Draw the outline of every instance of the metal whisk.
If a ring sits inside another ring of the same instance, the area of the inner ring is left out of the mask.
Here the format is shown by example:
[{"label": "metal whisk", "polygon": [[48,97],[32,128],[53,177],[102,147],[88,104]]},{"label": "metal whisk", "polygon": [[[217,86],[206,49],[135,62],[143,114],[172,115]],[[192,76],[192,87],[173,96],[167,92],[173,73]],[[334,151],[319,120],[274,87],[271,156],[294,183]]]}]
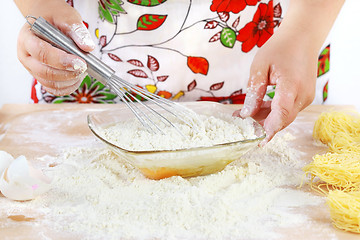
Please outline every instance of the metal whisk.
[{"label": "metal whisk", "polygon": [[[55,46],[67,52],[78,56],[85,60],[88,66],[87,73],[108,87],[121,98],[123,102],[127,105],[144,127],[153,132],[160,132],[164,133],[159,125],[157,120],[159,119],[164,123],[173,126],[181,133],[179,129],[166,117],[162,114],[157,109],[163,110],[173,116],[191,126],[194,124],[188,114],[191,110],[171,101],[149,92],[122,79],[115,75],[115,71],[93,55],[89,53],[84,52],[78,48],[74,42],[51,24],[41,17],[36,18],[31,16],[27,16],[26,19],[30,26],[32,32],[41,38]],[[146,101],[142,101],[135,97],[132,97],[132,93],[135,93]],[[32,23],[28,20],[34,20]]]}]

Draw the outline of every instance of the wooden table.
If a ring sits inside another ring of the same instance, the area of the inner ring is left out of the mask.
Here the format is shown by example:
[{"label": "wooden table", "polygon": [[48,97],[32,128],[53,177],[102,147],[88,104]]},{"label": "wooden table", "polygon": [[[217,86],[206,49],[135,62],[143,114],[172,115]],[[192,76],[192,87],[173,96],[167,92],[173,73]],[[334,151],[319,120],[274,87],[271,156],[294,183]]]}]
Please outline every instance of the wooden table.
[{"label": "wooden table", "polygon": [[[88,141],[93,141],[94,137],[87,126],[86,116],[92,112],[103,110],[116,108],[116,105],[56,105],[10,104],[3,106],[0,110],[0,150],[7,151],[15,157],[20,155],[24,155],[38,167],[45,166],[46,162],[37,162],[34,159],[45,155],[56,156],[63,147],[76,145],[83,146]],[[289,132],[296,136],[294,143],[294,147],[305,153],[304,161],[310,162],[313,155],[317,153],[323,153],[326,149],[322,146],[313,144],[312,137],[312,130],[314,122],[320,113],[327,110],[354,109],[352,106],[334,106],[312,105],[300,113],[295,121],[287,128],[282,132]],[[26,214],[14,217],[11,220],[5,212],[0,212],[0,239],[68,239],[64,233],[59,234],[50,229],[46,229],[34,219],[27,218]],[[286,229],[283,231],[288,237],[285,239],[324,239],[319,235],[313,236],[309,229]],[[313,209],[312,218],[316,227],[316,222],[329,221],[329,215],[326,205],[321,209]],[[360,239],[360,235],[349,233],[334,229],[329,225],[328,231],[334,231],[338,239],[351,240]],[[234,109],[240,107],[233,105]]]}]

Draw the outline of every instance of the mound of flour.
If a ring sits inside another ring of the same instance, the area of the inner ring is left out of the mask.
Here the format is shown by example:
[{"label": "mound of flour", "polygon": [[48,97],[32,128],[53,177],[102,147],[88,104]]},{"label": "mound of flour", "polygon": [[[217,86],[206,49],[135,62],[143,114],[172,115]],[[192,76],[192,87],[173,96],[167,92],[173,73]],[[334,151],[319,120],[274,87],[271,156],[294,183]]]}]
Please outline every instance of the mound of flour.
[{"label": "mound of flour", "polygon": [[177,129],[167,124],[162,124],[160,121],[155,123],[160,126],[165,135],[160,132],[154,133],[148,130],[138,121],[133,119],[117,123],[101,129],[100,134],[103,138],[116,145],[128,150],[137,151],[166,150],[185,149],[189,148],[211,146],[219,144],[234,142],[246,139],[255,139],[256,137],[254,130],[253,123],[250,119],[243,119],[225,115],[220,118],[212,116],[208,116],[199,114],[194,114],[189,120],[193,122],[194,127],[191,127],[187,124],[174,118],[168,118],[176,125]]},{"label": "mound of flour", "polygon": [[[42,224],[46,223],[48,228],[74,234],[82,239],[167,239],[197,240],[246,239],[288,239],[278,232],[279,229],[288,227],[295,228],[310,224],[311,220],[297,210],[312,206],[317,206],[324,203],[324,199],[302,191],[297,188],[301,182],[303,162],[299,159],[302,154],[287,146],[285,137],[273,139],[263,150],[259,148],[244,155],[242,159],[234,162],[218,173],[210,175],[185,179],[181,177],[173,177],[156,181],[147,179],[138,171],[120,159],[107,149],[100,147],[72,148],[65,151],[62,156],[52,159],[55,163],[46,170],[53,178],[52,189],[42,197],[30,202],[18,203],[43,212],[44,218]],[[311,225],[311,229],[321,229],[321,226]],[[327,239],[332,239],[330,232]]]}]

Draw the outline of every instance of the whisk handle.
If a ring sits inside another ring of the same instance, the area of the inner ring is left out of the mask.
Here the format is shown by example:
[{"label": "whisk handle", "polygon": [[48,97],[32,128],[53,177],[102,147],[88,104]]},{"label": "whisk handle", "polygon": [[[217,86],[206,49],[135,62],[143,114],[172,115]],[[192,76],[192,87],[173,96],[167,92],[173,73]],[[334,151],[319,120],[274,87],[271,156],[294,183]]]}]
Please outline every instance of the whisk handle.
[{"label": "whisk handle", "polygon": [[31,30],[34,34],[53,45],[69,53],[76,55],[80,57],[86,61],[88,67],[87,72],[93,77],[105,85],[110,78],[115,74],[115,71],[101,61],[96,57],[90,53],[85,52],[79,49],[75,43],[71,39],[65,35],[59,30],[52,25],[43,18],[39,17],[31,24]]}]

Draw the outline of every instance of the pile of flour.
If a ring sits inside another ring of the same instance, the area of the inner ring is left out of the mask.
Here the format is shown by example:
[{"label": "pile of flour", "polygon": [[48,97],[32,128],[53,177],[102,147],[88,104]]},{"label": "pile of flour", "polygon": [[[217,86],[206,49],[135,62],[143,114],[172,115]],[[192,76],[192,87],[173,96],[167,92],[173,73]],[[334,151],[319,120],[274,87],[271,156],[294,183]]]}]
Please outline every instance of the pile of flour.
[{"label": "pile of flour", "polygon": [[183,149],[198,147],[212,146],[214,145],[239,141],[246,139],[256,139],[255,131],[252,120],[248,119],[242,119],[238,117],[227,116],[225,115],[220,117],[208,116],[194,113],[194,116],[190,115],[188,121],[192,123],[192,127],[176,118],[168,118],[178,129],[168,124],[163,124],[159,118],[157,124],[165,134],[159,132],[155,133],[147,130],[139,121],[133,119],[114,124],[103,129],[99,132],[102,137],[112,143],[124,149],[135,151],[168,150]]},{"label": "pile of flour", "polygon": [[[315,196],[297,189],[303,176],[301,154],[288,146],[286,143],[290,136],[274,138],[264,149],[258,148],[230,164],[222,171],[211,175],[191,178],[173,177],[156,181],[147,179],[137,170],[120,159],[107,149],[100,147],[72,148],[65,151],[61,157],[46,160],[54,161],[45,173],[53,177],[52,189],[41,197],[31,202],[17,203],[13,207],[26,206],[32,209],[41,209],[44,218],[40,224],[47,224],[50,229],[77,234],[83,239],[189,239],[206,240],[217,239],[275,239],[283,237],[277,230],[281,228],[300,227],[312,220],[298,212],[306,206],[317,206],[324,203],[323,198]],[[310,225],[316,229],[321,229],[320,226]],[[6,207],[10,209],[12,205],[7,203]],[[330,233],[328,240],[334,238]]]}]

